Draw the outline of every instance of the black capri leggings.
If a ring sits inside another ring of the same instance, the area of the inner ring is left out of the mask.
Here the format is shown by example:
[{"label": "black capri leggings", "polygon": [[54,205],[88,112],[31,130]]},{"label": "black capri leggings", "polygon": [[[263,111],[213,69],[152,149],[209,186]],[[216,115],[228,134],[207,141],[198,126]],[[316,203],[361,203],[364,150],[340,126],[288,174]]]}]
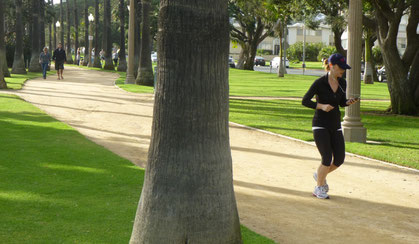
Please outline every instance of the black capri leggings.
[{"label": "black capri leggings", "polygon": [[344,139],[341,127],[337,130],[333,131],[329,129],[321,127],[313,127],[313,133],[315,142],[318,149],[321,155],[322,159],[322,164],[325,166],[330,166],[332,162],[333,157],[333,164],[338,167],[343,164],[345,157],[345,144]]}]

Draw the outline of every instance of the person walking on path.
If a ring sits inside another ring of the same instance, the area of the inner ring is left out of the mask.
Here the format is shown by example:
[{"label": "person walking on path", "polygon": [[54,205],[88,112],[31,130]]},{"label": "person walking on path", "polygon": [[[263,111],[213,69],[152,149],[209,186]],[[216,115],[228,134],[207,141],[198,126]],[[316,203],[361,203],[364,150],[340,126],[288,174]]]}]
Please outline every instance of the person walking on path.
[{"label": "person walking on path", "polygon": [[66,61],[66,54],[64,49],[62,49],[62,44],[60,43],[59,42],[58,47],[54,52],[53,57],[54,62],[55,60],[55,69],[57,70],[58,80],[63,79],[64,79],[63,76],[64,64]]},{"label": "person walking on path", "polygon": [[47,70],[50,64],[51,60],[51,56],[49,52],[47,47],[45,47],[41,53],[39,59],[39,61],[41,65],[43,73],[43,78],[46,79],[46,76]]},{"label": "person walking on path", "polygon": [[[345,71],[352,68],[346,63],[346,59],[340,54],[332,54],[324,63],[327,74],[314,81],[314,82],[304,96],[301,104],[305,106],[316,110],[312,122],[312,127],[315,143],[321,155],[322,161],[317,171],[312,175],[317,182],[314,190],[313,195],[322,199],[329,199],[328,193],[329,187],[326,181],[326,176],[343,164],[345,156],[345,144],[341,126],[341,114],[338,106],[344,107],[351,105],[359,101],[359,98],[353,98],[347,99],[346,92],[346,80],[342,77]],[[316,102],[310,100],[316,95]]]},{"label": "person walking on path", "polygon": [[78,66],[80,65],[81,55],[80,48],[78,48],[76,52],[76,62]]}]

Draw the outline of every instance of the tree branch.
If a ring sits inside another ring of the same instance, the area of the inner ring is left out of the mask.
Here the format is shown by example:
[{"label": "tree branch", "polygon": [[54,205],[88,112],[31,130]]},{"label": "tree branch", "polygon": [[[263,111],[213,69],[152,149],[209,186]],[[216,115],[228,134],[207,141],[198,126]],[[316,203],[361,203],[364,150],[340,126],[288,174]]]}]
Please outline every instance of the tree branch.
[{"label": "tree branch", "polygon": [[415,56],[419,49],[419,34],[415,33],[419,22],[419,2],[415,1],[412,5],[410,14],[406,30],[407,38],[407,44],[406,49],[403,55],[402,59],[404,63],[410,66],[412,63]]}]

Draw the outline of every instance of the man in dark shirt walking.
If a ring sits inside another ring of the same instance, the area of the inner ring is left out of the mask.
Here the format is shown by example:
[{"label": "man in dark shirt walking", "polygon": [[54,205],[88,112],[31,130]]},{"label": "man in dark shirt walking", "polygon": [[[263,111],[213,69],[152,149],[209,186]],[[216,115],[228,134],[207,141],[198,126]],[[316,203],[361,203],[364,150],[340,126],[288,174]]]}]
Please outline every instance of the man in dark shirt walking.
[{"label": "man in dark shirt walking", "polygon": [[62,79],[64,79],[63,76],[64,64],[66,61],[66,54],[64,49],[62,49],[62,44],[60,43],[59,42],[58,47],[54,52],[53,57],[54,62],[55,60],[55,69],[57,70],[58,80]]}]

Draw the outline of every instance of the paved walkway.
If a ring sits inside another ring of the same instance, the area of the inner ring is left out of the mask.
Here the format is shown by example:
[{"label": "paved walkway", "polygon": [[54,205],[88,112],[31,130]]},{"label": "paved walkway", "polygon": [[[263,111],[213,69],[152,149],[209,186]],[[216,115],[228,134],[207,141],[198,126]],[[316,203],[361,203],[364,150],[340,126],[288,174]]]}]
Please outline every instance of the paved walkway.
[{"label": "paved walkway", "polygon": [[[315,146],[231,124],[230,130],[234,172],[234,181],[241,223],[253,230],[283,244],[308,243],[419,243],[419,172],[399,168],[378,163],[374,161],[348,156],[343,167],[328,177],[331,200],[320,200],[310,196],[315,183],[311,176],[319,162],[319,155]],[[65,80],[57,80],[54,75],[45,80],[41,79],[29,80],[23,89],[15,93],[35,105],[54,117],[72,126],[90,139],[141,166],[145,166],[151,131],[153,95],[132,94],[114,87],[113,82],[118,76],[111,73],[85,70],[70,67],[65,69]]]}]

